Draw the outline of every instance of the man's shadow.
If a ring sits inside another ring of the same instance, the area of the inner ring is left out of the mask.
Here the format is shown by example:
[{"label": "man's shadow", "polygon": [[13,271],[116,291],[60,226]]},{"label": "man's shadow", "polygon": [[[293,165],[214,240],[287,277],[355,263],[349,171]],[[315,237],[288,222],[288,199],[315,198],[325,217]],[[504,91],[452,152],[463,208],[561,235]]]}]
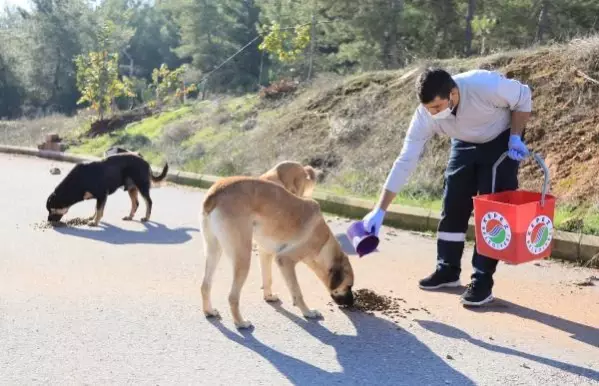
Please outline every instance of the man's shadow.
[{"label": "man's shadow", "polygon": [[[321,342],[335,349],[337,359],[342,368],[342,372],[329,372],[304,361],[282,353],[266,345],[254,337],[250,331],[238,333],[224,327],[219,319],[210,319],[213,325],[229,339],[255,352],[267,360],[294,384],[326,385],[337,384],[372,384],[383,385],[445,384],[474,385],[473,381],[454,369],[411,334],[392,323],[378,317],[355,312],[343,311],[356,329],[356,336],[338,335],[330,331],[316,321],[310,321],[296,316],[275,303],[273,308],[309,333]],[[296,340],[293,345],[297,347],[297,334],[288,338]]]},{"label": "man's shadow", "polygon": [[[571,334],[572,338],[595,347],[599,347],[599,328],[589,326],[575,322],[553,315],[542,312],[516,304],[500,298],[495,298],[492,302],[480,307],[467,307],[468,310],[478,313],[507,313],[525,319],[531,320]],[[465,287],[457,287],[453,288],[443,288],[436,291],[449,294],[460,295],[465,289]]]},{"label": "man's shadow", "polygon": [[558,361],[540,356],[493,344],[488,343],[472,337],[465,332],[454,327],[443,323],[433,321],[421,320],[414,320],[424,328],[429,331],[442,336],[459,340],[465,340],[474,345],[485,349],[491,351],[508,355],[516,356],[549,366],[577,375],[588,378],[592,380],[599,381],[599,372],[586,368]]},{"label": "man's shadow", "polygon": [[192,237],[190,232],[198,232],[198,228],[192,228],[188,227],[171,229],[162,224],[151,221],[142,223],[146,230],[130,230],[117,227],[108,223],[100,222],[99,227],[90,227],[86,225],[79,227],[61,227],[53,228],[56,232],[67,235],[95,240],[117,245],[132,244],[181,244],[189,241]]},{"label": "man's shadow", "polygon": [[567,320],[557,316],[545,313],[515,304],[510,302],[496,297],[493,302],[488,304],[483,307],[478,307],[472,308],[472,311],[482,313],[492,312],[503,313],[507,313],[522,318],[532,320],[571,334],[572,338],[595,347],[599,347],[599,328],[589,326]]}]

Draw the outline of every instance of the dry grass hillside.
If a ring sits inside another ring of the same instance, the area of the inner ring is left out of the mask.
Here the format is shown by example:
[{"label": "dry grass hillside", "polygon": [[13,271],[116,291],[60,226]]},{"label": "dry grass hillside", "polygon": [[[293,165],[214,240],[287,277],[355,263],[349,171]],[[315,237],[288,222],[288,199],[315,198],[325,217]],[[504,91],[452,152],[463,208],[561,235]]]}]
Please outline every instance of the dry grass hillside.
[{"label": "dry grass hillside", "polygon": [[[564,202],[583,201],[594,204],[599,196],[596,176],[599,171],[599,154],[596,150],[599,139],[599,84],[592,79],[599,79],[599,38],[573,41],[569,44],[533,50],[511,52],[477,59],[422,63],[420,67],[394,72],[369,73],[345,79],[323,79],[276,108],[260,110],[270,118],[251,131],[221,144],[219,151],[221,158],[226,155],[237,172],[258,173],[284,158],[297,159],[325,169],[327,183],[339,186],[353,193],[369,195],[377,194],[392,163],[400,150],[410,117],[417,104],[414,88],[414,81],[422,65],[441,65],[453,73],[475,68],[494,69],[528,84],[533,88],[534,110],[527,134],[527,141],[532,149],[542,154],[551,172],[552,190]],[[448,139],[436,137],[429,143],[419,167],[411,179],[406,193],[438,197],[442,186],[442,173],[447,159]],[[532,160],[523,163],[521,177],[523,188],[540,189],[543,177],[540,169]]]},{"label": "dry grass hillside", "polygon": [[[69,128],[72,145],[68,151],[99,154],[114,143],[140,150],[157,165],[166,159],[177,168],[213,174],[258,174],[269,168],[279,160],[292,159],[311,164],[325,171],[322,183],[335,190],[362,196],[376,195],[401,147],[407,126],[417,102],[414,90],[414,81],[420,69],[427,65],[440,65],[454,73],[474,68],[494,69],[528,84],[533,88],[533,116],[527,134],[529,145],[544,156],[551,172],[552,192],[559,195],[561,203],[585,203],[595,207],[599,195],[597,175],[599,171],[599,154],[596,150],[599,140],[599,83],[592,79],[599,79],[599,38],[572,41],[568,44],[513,52],[467,60],[432,61],[399,71],[367,73],[346,78],[322,76],[309,85],[277,100],[262,99],[256,95],[199,102],[158,114],[114,132],[92,137],[85,134],[85,127],[72,131],[73,121],[64,120],[61,127],[64,133]],[[435,199],[441,194],[443,172],[447,158],[448,139],[435,137],[428,145],[418,168],[410,180],[403,194],[413,197]],[[26,137],[38,141],[42,124],[38,120],[0,123],[6,142],[25,142]],[[542,182],[542,173],[534,161],[526,161],[521,170],[522,187],[539,190]]]}]

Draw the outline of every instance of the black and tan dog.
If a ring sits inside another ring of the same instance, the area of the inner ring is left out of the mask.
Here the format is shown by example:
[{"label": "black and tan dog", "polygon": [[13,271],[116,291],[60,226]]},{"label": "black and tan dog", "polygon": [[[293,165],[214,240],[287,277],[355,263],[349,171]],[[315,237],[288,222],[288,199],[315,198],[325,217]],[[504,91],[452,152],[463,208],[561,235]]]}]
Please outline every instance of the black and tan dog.
[{"label": "black and tan dog", "polygon": [[146,204],[146,216],[140,220],[144,222],[150,219],[152,204],[149,192],[151,186],[157,185],[164,180],[168,172],[168,165],[166,163],[159,177],[154,176],[148,162],[135,154],[125,153],[121,154],[115,154],[98,161],[78,164],[69,172],[50,195],[47,200],[48,222],[59,222],[72,205],[87,199],[96,199],[96,207],[95,214],[89,220],[89,225],[96,226],[102,218],[107,198],[118,189],[125,186],[128,180],[132,181],[134,185],[130,187],[128,191],[131,201],[131,212],[122,220],[131,220],[139,207],[138,192],[142,195]]},{"label": "black and tan dog", "polygon": [[[135,152],[125,148],[118,146],[113,146],[104,152],[104,158],[114,155],[119,154],[131,154],[139,156],[140,158],[144,158],[140,152]],[[128,191],[135,188],[135,184],[133,182],[130,178],[126,178],[124,185],[123,190]]]},{"label": "black and tan dog", "polygon": [[142,154],[139,152],[135,152],[125,148],[118,146],[114,146],[106,150],[104,154],[104,158],[108,157],[112,155],[127,153],[133,154],[143,158]]}]

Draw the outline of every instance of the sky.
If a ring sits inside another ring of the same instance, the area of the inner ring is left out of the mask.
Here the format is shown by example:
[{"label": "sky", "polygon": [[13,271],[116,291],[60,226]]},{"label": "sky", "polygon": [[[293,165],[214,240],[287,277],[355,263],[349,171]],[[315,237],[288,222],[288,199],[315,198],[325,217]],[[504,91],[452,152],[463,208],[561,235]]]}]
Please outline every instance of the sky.
[{"label": "sky", "polygon": [[[6,5],[15,6],[19,6],[25,9],[31,9],[29,3],[30,0],[0,0],[0,12],[4,9]],[[99,1],[95,1],[96,3]]]},{"label": "sky", "polygon": [[6,5],[15,6],[19,6],[26,9],[30,9],[29,2],[29,0],[0,0],[0,10],[3,10]]}]

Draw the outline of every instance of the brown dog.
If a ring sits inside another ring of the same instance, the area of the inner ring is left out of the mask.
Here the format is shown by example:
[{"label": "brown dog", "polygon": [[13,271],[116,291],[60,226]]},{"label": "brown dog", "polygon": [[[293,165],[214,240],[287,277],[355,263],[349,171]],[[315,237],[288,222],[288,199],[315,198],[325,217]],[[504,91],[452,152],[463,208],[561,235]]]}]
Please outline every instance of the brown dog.
[{"label": "brown dog", "polygon": [[[261,175],[260,179],[271,181],[280,185],[296,196],[301,197],[311,197],[316,184],[317,172],[309,165],[304,166],[300,163],[295,161],[282,161]],[[272,293],[272,261],[274,257],[274,253],[270,253],[258,244],[257,245],[258,253],[260,257],[260,261],[263,285],[262,287],[264,294],[264,300],[268,302],[278,302],[278,296]]]},{"label": "brown dog", "polygon": [[[223,177],[207,191],[203,204],[201,224],[206,262],[206,267],[201,290],[205,316],[219,316],[218,311],[212,307],[211,300],[212,280],[220,258],[223,252],[233,260],[234,277],[229,297],[229,304],[236,328],[249,328],[252,322],[244,320],[239,309],[240,293],[249,272],[253,237],[269,255],[274,256],[295,304],[306,318],[314,318],[322,316],[318,311],[309,309],[304,301],[294,268],[299,261],[304,262],[327,287],[332,298],[337,304],[351,306],[354,300],[352,290],[354,277],[353,270],[348,257],[326,223],[318,203],[312,199],[298,197],[277,184],[257,177]],[[265,298],[270,292],[269,283],[264,283]],[[270,268],[271,258],[265,265]]]},{"label": "brown dog", "polygon": [[297,162],[293,161],[282,161],[260,176],[261,179],[269,180],[284,186],[287,190],[296,195],[302,197],[311,197],[316,183],[317,173],[309,164],[304,166]]}]

